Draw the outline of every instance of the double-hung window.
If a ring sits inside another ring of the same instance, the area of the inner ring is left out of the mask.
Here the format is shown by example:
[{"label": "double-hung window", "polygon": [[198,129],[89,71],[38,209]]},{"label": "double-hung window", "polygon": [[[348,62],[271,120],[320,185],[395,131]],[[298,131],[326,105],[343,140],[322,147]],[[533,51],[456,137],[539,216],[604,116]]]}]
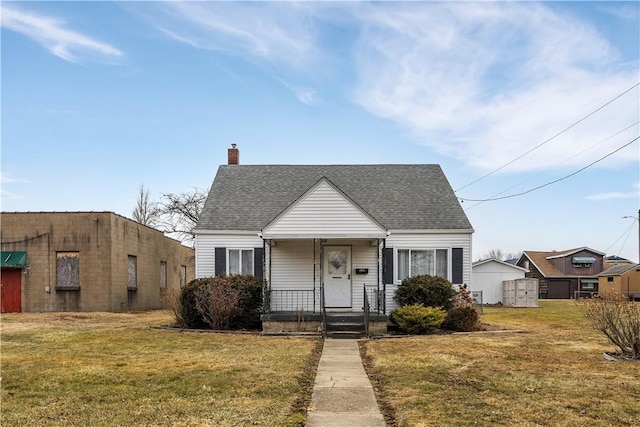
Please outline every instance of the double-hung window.
[{"label": "double-hung window", "polygon": [[253,249],[228,249],[227,264],[227,275],[254,275],[254,260]]},{"label": "double-hung window", "polygon": [[406,278],[421,275],[439,276],[449,280],[449,268],[448,249],[398,249],[397,253],[398,257],[397,270],[397,279],[401,281]]}]

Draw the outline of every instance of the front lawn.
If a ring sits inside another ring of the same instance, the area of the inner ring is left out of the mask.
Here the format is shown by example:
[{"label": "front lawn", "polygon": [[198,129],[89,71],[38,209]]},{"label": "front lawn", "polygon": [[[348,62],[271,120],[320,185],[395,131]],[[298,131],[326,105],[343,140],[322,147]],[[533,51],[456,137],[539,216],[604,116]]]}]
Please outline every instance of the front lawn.
[{"label": "front lawn", "polygon": [[8,314],[2,315],[2,384],[2,416],[0,424],[10,426],[63,425],[68,426],[161,425],[181,426],[294,425],[305,419],[304,408],[310,396],[321,340],[265,337],[253,335],[184,332],[151,328],[173,321],[166,311],[131,314],[92,313]]},{"label": "front lawn", "polygon": [[606,339],[591,329],[573,301],[541,300],[539,308],[486,308],[481,321],[507,329],[521,329],[525,333],[451,335],[441,335],[368,341],[363,346],[368,371],[373,380],[378,399],[394,424],[400,426],[433,426],[456,425],[505,426],[634,426],[640,422],[640,362],[609,362],[604,360],[602,352],[615,350]]}]

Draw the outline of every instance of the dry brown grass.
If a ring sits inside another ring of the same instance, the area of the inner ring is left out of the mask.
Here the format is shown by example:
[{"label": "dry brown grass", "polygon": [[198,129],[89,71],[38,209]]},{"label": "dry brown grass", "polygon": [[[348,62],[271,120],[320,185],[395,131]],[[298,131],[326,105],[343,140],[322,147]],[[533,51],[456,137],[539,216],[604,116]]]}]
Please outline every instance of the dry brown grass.
[{"label": "dry brown grass", "polygon": [[305,419],[298,407],[310,393],[309,377],[313,380],[313,368],[309,364],[318,348],[319,340],[274,338],[246,335],[184,332],[151,328],[173,322],[167,311],[130,314],[94,313],[12,314],[2,316],[2,413],[1,426],[63,425],[67,426],[160,425],[184,426],[295,425]]},{"label": "dry brown grass", "polygon": [[523,329],[524,333],[500,334],[442,335],[412,338],[369,341],[364,348],[369,365],[368,370],[374,381],[379,399],[394,418],[393,424],[400,426],[478,425],[485,426],[634,426],[640,423],[640,362],[606,362],[602,352],[613,350],[605,338],[591,329],[573,301],[542,301],[538,309],[487,308],[482,319],[494,328],[498,326],[511,329]]}]

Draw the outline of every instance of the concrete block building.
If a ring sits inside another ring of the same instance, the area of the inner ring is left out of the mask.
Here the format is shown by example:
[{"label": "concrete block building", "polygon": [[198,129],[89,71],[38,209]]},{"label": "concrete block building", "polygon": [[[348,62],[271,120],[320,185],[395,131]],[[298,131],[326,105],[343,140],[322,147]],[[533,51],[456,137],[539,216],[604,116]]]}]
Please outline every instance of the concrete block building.
[{"label": "concrete block building", "polygon": [[178,289],[194,278],[195,251],[151,228],[111,212],[14,212],[1,214],[2,286],[2,312],[95,311],[121,312],[162,308],[162,295],[172,289]]}]

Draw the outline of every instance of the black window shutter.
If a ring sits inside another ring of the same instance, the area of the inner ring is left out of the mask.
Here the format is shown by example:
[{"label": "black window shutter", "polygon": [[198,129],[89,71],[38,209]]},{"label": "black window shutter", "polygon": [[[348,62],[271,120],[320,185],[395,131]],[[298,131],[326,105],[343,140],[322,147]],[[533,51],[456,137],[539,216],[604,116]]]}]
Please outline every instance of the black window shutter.
[{"label": "black window shutter", "polygon": [[255,247],[254,250],[254,276],[263,279],[264,273],[263,269],[264,267],[264,247]]},{"label": "black window shutter", "polygon": [[393,248],[384,248],[383,253],[383,280],[385,284],[394,284],[393,271],[394,262],[393,257]]},{"label": "black window shutter", "polygon": [[217,276],[226,275],[226,248],[222,247],[223,248],[217,247],[215,250],[214,263],[215,261],[215,275]]},{"label": "black window shutter", "polygon": [[452,248],[452,284],[463,284],[463,248]]}]

